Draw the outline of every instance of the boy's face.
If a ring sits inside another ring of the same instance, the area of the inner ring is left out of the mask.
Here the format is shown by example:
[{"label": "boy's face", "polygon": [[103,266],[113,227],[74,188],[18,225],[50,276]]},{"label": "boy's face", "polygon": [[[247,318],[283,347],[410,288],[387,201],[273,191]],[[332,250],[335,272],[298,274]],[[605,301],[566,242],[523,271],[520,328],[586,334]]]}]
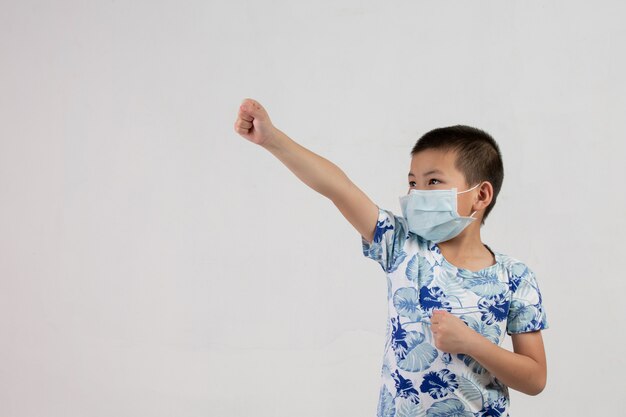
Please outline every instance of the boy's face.
[{"label": "boy's face", "polygon": [[[445,151],[434,149],[428,149],[417,153],[412,157],[408,179],[409,189],[428,190],[447,189],[456,188],[458,192],[464,191],[477,184],[467,185],[464,174],[455,167],[456,155],[456,151]],[[457,209],[460,216],[469,216],[472,211],[472,206],[479,189],[479,188],[463,194],[457,195]]]}]

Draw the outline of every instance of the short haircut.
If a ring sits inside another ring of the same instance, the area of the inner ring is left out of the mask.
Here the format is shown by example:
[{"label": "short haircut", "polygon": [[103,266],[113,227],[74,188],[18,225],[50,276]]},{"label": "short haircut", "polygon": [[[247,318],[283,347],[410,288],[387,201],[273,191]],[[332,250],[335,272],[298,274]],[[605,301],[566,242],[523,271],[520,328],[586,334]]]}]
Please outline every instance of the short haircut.
[{"label": "short haircut", "polygon": [[501,153],[498,145],[491,135],[480,129],[463,125],[452,126],[433,129],[422,136],[416,143],[411,152],[411,156],[426,149],[435,149],[445,151],[456,151],[455,167],[463,174],[467,183],[470,187],[482,181],[489,181],[493,187],[493,197],[491,203],[485,210],[482,220],[482,224],[494,206],[502,185],[504,173]]}]

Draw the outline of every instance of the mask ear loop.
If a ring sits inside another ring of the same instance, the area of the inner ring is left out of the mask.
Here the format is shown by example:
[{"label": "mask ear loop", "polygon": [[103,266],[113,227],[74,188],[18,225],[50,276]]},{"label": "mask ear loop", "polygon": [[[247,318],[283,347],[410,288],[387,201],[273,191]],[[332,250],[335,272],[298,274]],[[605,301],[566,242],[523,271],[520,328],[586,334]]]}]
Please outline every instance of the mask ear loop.
[{"label": "mask ear loop", "polygon": [[[468,192],[476,188],[483,183],[481,182],[480,182],[473,187],[467,190],[460,192],[456,193],[459,194],[460,194]],[[476,219],[473,217],[476,212],[477,214],[477,211],[473,211],[475,212],[471,213],[469,217]]]},{"label": "mask ear loop", "polygon": [[459,194],[460,194],[468,192],[476,188],[483,183],[481,182],[480,182],[473,187],[467,190],[460,192],[456,193]]}]

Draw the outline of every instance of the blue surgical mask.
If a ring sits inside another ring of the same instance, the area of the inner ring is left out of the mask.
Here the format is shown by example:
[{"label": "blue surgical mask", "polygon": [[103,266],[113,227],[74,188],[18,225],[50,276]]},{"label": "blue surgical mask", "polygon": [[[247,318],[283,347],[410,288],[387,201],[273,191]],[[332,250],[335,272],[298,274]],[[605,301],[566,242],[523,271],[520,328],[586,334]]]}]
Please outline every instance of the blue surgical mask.
[{"label": "blue surgical mask", "polygon": [[476,219],[472,216],[477,212],[475,211],[468,217],[459,215],[457,209],[457,195],[468,192],[478,187],[480,183],[467,190],[458,193],[456,188],[444,190],[423,190],[411,189],[408,194],[399,198],[403,214],[407,221],[410,231],[422,237],[435,243],[447,241],[457,236],[471,223]]}]

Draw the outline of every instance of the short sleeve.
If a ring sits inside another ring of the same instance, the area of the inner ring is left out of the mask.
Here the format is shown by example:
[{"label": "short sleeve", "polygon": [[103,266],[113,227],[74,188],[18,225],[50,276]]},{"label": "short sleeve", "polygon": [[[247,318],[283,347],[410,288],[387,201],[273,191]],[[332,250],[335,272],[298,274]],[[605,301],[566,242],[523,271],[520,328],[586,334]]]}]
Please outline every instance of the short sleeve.
[{"label": "short sleeve", "polygon": [[534,273],[522,263],[512,265],[509,275],[510,279],[509,286],[512,292],[507,321],[507,332],[509,335],[514,334],[530,332],[549,328],[543,305],[542,296]]},{"label": "short sleeve", "polygon": [[379,208],[379,212],[374,235],[372,242],[368,242],[365,238],[361,237],[363,254],[367,257],[374,260],[379,263],[385,272],[392,272],[399,256],[403,253],[403,247],[406,237],[407,226],[406,221],[403,217],[395,215],[390,211]]}]

